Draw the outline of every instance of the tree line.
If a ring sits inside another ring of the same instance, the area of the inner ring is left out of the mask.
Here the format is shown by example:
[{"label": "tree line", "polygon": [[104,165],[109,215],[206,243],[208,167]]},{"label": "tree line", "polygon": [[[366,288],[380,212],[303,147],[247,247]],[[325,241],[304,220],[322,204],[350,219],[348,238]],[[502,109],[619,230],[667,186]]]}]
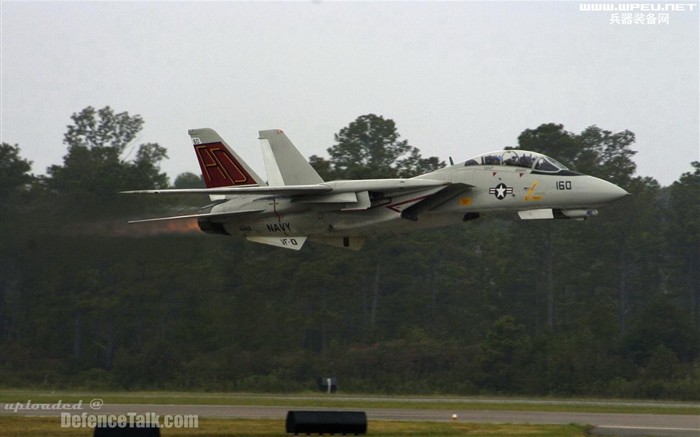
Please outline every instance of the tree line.
[{"label": "tree line", "polygon": [[[551,155],[573,169],[614,182],[633,194],[586,221],[518,221],[507,215],[492,213],[462,226],[374,238],[359,253],[310,243],[298,253],[200,233],[193,225],[127,227],[128,218],[193,209],[206,202],[192,197],[158,199],[119,196],[120,190],[202,186],[198,175],[179,174],[172,184],[159,167],[168,152],[161,144],[133,144],[144,122],[140,116],[89,107],[72,115],[63,141],[67,148],[62,164],[49,167],[45,176],[35,176],[19,145],[3,143],[0,151],[1,257],[0,288],[0,382],[3,386],[68,388],[291,391],[312,390],[319,376],[336,376],[343,392],[598,396],[697,399],[700,388],[700,277],[700,162],[665,188],[652,178],[636,175],[632,131],[612,132],[593,126],[574,134],[555,122],[524,130],[512,146]],[[326,157],[312,156],[309,160],[325,179],[410,177],[445,165],[436,157],[423,157],[419,149],[401,138],[393,120],[367,113],[340,129]]]}]

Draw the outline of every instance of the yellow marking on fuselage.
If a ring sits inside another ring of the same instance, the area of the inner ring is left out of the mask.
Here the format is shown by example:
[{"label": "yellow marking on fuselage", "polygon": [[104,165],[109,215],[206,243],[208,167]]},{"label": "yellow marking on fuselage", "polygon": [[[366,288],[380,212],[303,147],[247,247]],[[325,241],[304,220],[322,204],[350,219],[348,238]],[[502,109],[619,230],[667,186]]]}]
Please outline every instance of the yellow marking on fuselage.
[{"label": "yellow marking on fuselage", "polygon": [[542,196],[536,195],[535,196],[534,192],[539,183],[539,180],[535,180],[528,190],[524,198],[525,201],[537,201],[542,200]]},{"label": "yellow marking on fuselage", "polygon": [[464,198],[460,198],[460,205],[463,206],[468,206],[472,204],[472,198],[470,197],[462,197]]}]

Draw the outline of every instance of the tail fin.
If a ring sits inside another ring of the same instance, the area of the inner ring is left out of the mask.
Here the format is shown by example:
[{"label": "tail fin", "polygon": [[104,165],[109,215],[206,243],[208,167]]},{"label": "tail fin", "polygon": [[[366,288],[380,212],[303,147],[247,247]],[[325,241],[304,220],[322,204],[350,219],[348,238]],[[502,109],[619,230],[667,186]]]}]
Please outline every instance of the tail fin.
[{"label": "tail fin", "polygon": [[274,186],[297,185],[309,185],[323,183],[323,180],[304,157],[295,147],[282,130],[265,130],[259,132],[265,163],[270,185]]},{"label": "tail fin", "polygon": [[194,147],[202,173],[203,178],[207,188],[225,187],[243,185],[265,185],[262,180],[228,145],[213,129],[203,128],[199,129],[192,129],[188,131],[193,143]]}]

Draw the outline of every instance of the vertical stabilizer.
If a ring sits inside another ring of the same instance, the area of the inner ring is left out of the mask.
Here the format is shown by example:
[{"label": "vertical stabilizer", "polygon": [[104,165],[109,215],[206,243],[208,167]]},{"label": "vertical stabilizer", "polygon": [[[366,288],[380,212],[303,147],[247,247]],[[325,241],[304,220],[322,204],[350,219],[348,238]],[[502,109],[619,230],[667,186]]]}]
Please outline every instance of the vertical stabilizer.
[{"label": "vertical stabilizer", "polygon": [[265,185],[262,180],[228,145],[212,128],[191,129],[188,132],[192,140],[206,187],[211,188],[250,185]]},{"label": "vertical stabilizer", "polygon": [[324,181],[313,168],[308,161],[295,147],[282,130],[265,130],[259,132],[265,164],[269,179],[270,185],[309,185],[323,183]]}]

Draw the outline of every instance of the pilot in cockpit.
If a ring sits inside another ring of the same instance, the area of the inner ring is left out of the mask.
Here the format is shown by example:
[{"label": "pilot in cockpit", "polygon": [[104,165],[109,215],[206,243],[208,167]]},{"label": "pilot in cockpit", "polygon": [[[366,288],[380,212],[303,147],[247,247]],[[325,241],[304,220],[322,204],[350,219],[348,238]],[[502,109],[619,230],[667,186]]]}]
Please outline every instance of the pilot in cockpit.
[{"label": "pilot in cockpit", "polygon": [[529,168],[531,168],[533,163],[534,158],[530,155],[522,155],[524,156],[520,156],[518,165],[522,167]]},{"label": "pilot in cockpit", "polygon": [[500,156],[492,155],[488,155],[483,157],[483,164],[486,165],[499,165],[501,164],[501,160]]}]

